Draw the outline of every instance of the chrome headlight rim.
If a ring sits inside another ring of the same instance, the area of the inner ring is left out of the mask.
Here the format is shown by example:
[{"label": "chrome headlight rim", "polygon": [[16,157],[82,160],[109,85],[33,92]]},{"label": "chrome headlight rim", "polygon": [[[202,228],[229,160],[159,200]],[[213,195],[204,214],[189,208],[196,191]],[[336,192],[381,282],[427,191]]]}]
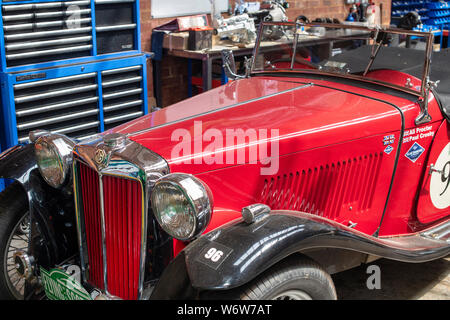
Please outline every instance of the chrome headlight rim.
[{"label": "chrome headlight rim", "polygon": [[[208,185],[198,178],[190,174],[180,173],[171,173],[159,179],[158,179],[152,189],[151,202],[153,213],[156,219],[165,232],[166,232],[171,236],[182,241],[189,241],[197,237],[204,232],[211,219],[213,207],[213,198],[212,193]],[[161,218],[160,212],[156,206],[156,198],[160,185],[168,184],[181,192],[189,204],[192,210],[193,225],[190,232],[184,236],[180,236],[168,228],[164,223]]]},{"label": "chrome headlight rim", "polygon": [[[70,180],[71,174],[71,169],[73,161],[73,155],[72,150],[76,143],[71,139],[63,134],[51,133],[44,134],[37,137],[34,142],[34,146],[37,166],[42,177],[52,188],[60,189],[67,185]],[[45,160],[39,153],[39,146],[49,153],[53,153],[53,159],[59,168],[59,175],[57,179],[53,176],[49,176],[42,167],[42,160]]]}]

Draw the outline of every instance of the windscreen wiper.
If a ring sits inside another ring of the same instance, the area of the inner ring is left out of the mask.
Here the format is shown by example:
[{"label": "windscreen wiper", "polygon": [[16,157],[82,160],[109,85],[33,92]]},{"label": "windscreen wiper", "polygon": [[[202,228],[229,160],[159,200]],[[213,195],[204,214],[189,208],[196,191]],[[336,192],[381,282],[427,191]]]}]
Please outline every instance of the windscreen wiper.
[{"label": "windscreen wiper", "polygon": [[381,30],[377,29],[374,37],[375,41],[374,46],[373,44],[369,63],[366,68],[363,74],[364,77],[368,72],[372,66],[374,61],[382,46],[390,43],[392,39],[392,35],[384,31],[379,31]]},{"label": "windscreen wiper", "polygon": [[375,59],[381,47],[382,43],[382,41],[378,41],[379,39],[378,35],[379,35],[380,32],[379,29],[377,29],[374,37],[375,41],[375,42],[372,47],[371,52],[371,54],[369,62],[364,71],[363,76],[367,76],[366,75],[372,66]]}]

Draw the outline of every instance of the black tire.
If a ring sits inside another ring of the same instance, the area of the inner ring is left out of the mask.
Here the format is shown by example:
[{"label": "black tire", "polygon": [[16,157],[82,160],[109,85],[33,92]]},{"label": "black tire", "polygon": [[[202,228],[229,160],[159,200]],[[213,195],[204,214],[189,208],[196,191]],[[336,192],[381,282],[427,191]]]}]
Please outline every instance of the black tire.
[{"label": "black tire", "polygon": [[0,194],[0,300],[13,300],[18,299],[17,293],[15,295],[8,284],[8,267],[5,263],[5,255],[8,255],[9,240],[13,232],[17,229],[20,222],[28,212],[28,201],[25,193],[19,183],[15,182],[9,186],[2,192]]},{"label": "black tire", "polygon": [[227,291],[213,291],[203,295],[206,298],[221,299],[260,300],[294,300],[299,299],[310,300],[337,300],[336,291],[332,280],[329,274],[325,271],[315,262],[305,257],[292,256],[275,265],[247,284],[241,287]]}]

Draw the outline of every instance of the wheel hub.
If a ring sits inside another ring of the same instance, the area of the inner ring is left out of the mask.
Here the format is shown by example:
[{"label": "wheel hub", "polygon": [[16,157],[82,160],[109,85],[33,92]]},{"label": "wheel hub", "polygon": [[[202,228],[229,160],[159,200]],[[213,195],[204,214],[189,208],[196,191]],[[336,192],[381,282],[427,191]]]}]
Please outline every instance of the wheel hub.
[{"label": "wheel hub", "polygon": [[20,277],[24,278],[24,279],[28,280],[32,277],[33,273],[33,265],[34,259],[33,257],[26,254],[25,252],[21,251],[16,251],[14,254],[14,261],[16,270]]}]

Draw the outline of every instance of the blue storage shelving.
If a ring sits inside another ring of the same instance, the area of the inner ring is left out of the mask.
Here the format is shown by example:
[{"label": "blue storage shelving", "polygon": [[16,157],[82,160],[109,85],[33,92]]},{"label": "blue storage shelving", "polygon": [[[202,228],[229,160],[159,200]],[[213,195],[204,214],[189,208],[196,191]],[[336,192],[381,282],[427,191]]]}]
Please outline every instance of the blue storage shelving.
[{"label": "blue storage shelving", "polygon": [[0,72],[14,72],[46,67],[54,67],[71,63],[84,62],[139,53],[141,49],[140,34],[139,0],[34,0],[16,1],[0,0]]},{"label": "blue storage shelving", "polygon": [[4,146],[9,147],[28,141],[28,133],[33,130],[44,129],[63,134],[76,138],[84,138],[103,131],[147,113],[146,54],[138,54],[133,56],[101,60],[95,60],[88,63],[81,63],[55,68],[47,68],[17,73],[5,73],[1,75],[3,116],[5,124],[4,129]]},{"label": "blue storage shelving", "polygon": [[399,18],[408,13],[412,11],[417,11],[422,20],[428,18],[427,13],[428,13],[428,9],[426,6],[427,0],[404,0],[402,1],[393,1],[392,4],[391,10],[391,14],[393,18]]},{"label": "blue storage shelving", "polygon": [[428,12],[428,19],[427,19],[422,23],[429,25],[439,25],[446,24],[450,23],[450,7],[448,3],[446,2],[428,2],[426,6],[427,6]]},{"label": "blue storage shelving", "polygon": [[393,1],[391,11],[392,19],[394,23],[400,19],[404,15],[412,11],[416,11],[419,15],[424,26],[440,26],[445,25],[450,23],[450,3],[442,1],[420,0],[404,0],[402,1]]}]

